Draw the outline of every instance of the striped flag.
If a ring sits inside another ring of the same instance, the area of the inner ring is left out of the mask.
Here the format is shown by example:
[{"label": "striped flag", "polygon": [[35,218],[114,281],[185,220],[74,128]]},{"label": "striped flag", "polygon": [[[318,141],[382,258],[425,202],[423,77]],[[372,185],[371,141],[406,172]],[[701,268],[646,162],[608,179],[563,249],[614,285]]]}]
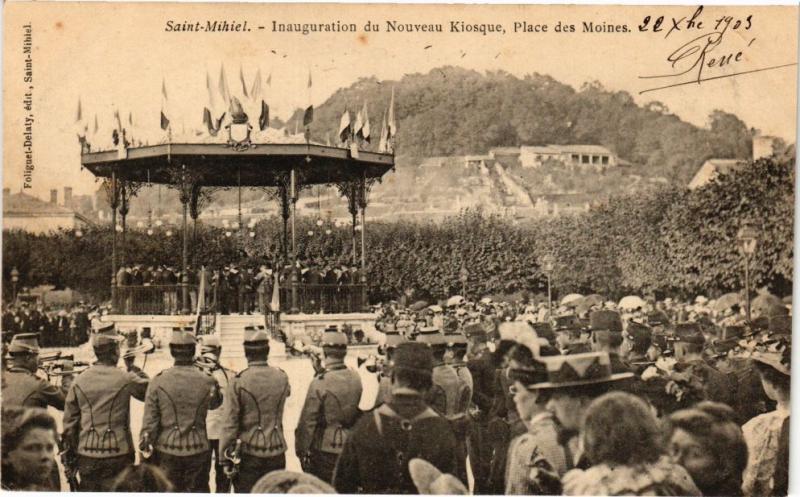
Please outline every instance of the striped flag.
[{"label": "striped flag", "polygon": [[243,68],[240,64],[240,81],[242,89],[242,94],[245,98],[246,100],[249,96],[243,72]]},{"label": "striped flag", "polygon": [[344,144],[349,140],[350,136],[350,132],[351,122],[350,117],[349,110],[345,109],[345,110],[341,117],[340,122],[338,133],[339,138],[340,142]]},{"label": "striped flag", "polygon": [[388,144],[388,130],[386,112],[384,109],[382,120],[382,124],[379,143],[378,152],[383,153],[387,152]]},{"label": "striped flag", "polygon": [[231,103],[231,93],[228,86],[224,68],[224,64],[221,66],[218,87],[219,93],[223,100],[223,103],[228,109]]},{"label": "striped flag", "polygon": [[204,108],[203,117],[203,123],[211,136],[216,136],[220,129],[223,120],[226,114],[225,111],[217,100],[216,91],[212,82],[210,75],[207,70],[206,78],[206,82],[208,98],[208,106]]},{"label": "striped flag", "polygon": [[[162,130],[166,130],[170,129],[170,120],[168,116],[169,113],[168,108],[168,96],[165,84],[165,81],[162,77],[162,99],[161,103],[160,124]],[[117,114],[117,118],[119,117]]]},{"label": "striped flag", "polygon": [[[311,96],[312,80],[311,71],[309,70],[308,80],[307,84],[308,92],[308,105],[304,112],[303,123],[304,126],[307,127],[313,122],[314,118],[314,110],[313,106],[311,102]],[[309,134],[307,129],[306,131],[307,139]]]},{"label": "striped flag", "polygon": [[370,125],[368,113],[367,103],[365,100],[361,114],[361,127],[357,131],[357,137],[367,143],[370,143]]},{"label": "striped flag", "polygon": [[79,96],[77,107],[75,123],[75,129],[79,142],[83,145],[86,141],[86,137],[88,133],[88,123],[86,123],[83,116],[82,102]]}]

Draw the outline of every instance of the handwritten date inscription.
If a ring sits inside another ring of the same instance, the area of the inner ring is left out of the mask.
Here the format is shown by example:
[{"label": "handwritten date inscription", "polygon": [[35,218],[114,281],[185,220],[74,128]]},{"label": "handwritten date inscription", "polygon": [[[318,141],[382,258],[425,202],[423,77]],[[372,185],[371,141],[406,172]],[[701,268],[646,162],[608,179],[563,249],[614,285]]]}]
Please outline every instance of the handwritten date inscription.
[{"label": "handwritten date inscription", "polygon": [[[639,32],[665,33],[664,38],[683,38],[677,48],[669,52],[666,61],[669,69],[656,74],[640,76],[643,80],[659,80],[664,84],[643,90],[640,94],[694,83],[698,84],[707,81],[795,65],[791,64],[754,69],[741,66],[747,61],[752,62],[752,58],[747,58],[747,51],[756,42],[756,38],[749,33],[753,27],[753,15],[742,18],[727,16],[720,16],[708,21],[703,17],[703,7],[699,6],[691,16],[676,18],[646,16],[638,27]],[[734,31],[740,36],[727,36]],[[689,37],[688,41],[682,40]]]}]

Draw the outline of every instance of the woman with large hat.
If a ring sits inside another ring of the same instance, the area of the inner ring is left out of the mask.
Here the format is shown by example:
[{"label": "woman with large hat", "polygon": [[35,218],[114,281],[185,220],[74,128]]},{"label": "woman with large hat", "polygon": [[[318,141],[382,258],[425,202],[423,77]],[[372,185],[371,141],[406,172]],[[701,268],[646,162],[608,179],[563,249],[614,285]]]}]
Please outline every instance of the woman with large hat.
[{"label": "woman with large hat", "polygon": [[775,410],[757,416],[746,423],[742,429],[748,448],[748,464],[743,476],[743,483],[742,487],[744,495],[773,495],[773,477],[776,467],[778,448],[782,426],[790,414],[791,360],[791,335],[773,335],[763,337],[755,346],[750,355],[760,376],[765,393],[777,403]]}]

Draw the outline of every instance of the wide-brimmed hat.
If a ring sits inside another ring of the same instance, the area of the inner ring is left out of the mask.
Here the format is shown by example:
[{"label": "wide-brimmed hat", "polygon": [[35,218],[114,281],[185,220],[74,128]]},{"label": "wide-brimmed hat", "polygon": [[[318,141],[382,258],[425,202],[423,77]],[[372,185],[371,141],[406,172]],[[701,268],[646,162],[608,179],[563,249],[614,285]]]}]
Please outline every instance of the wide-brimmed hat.
[{"label": "wide-brimmed hat", "polygon": [[409,472],[420,495],[468,495],[469,491],[465,485],[457,478],[453,475],[443,473],[426,460],[418,458],[412,458],[409,462]]},{"label": "wide-brimmed hat", "polygon": [[650,326],[667,326],[670,322],[668,316],[664,312],[656,310],[647,315],[647,324]]},{"label": "wide-brimmed hat", "polygon": [[472,323],[467,325],[463,327],[463,332],[466,338],[471,341],[480,343],[488,341],[488,336],[487,332],[485,328],[482,324],[478,323]]},{"label": "wide-brimmed hat", "polygon": [[753,360],[771,367],[783,374],[789,376],[791,375],[791,336],[781,335],[776,335],[772,337],[766,337],[764,341],[756,345],[754,350],[749,353],[749,357]]},{"label": "wide-brimmed hat", "polygon": [[573,315],[556,316],[553,321],[553,330],[556,332],[568,331],[573,332],[581,330],[581,325],[579,320],[577,316]]},{"label": "wide-brimmed hat", "polygon": [[329,484],[315,476],[307,473],[303,473],[285,470],[277,470],[266,474],[259,479],[252,488],[251,493],[258,494],[335,494],[336,490]]},{"label": "wide-brimmed hat", "polygon": [[419,329],[419,332],[416,338],[417,342],[429,345],[431,347],[446,347],[448,342],[436,326],[426,326]]},{"label": "wide-brimmed hat", "polygon": [[8,347],[8,353],[16,353],[23,354],[21,353],[38,354],[40,350],[37,333],[24,333],[15,335],[12,339]]},{"label": "wide-brimmed hat", "polygon": [[605,331],[617,333],[621,333],[623,328],[620,314],[618,312],[610,310],[600,310],[589,313],[589,323],[588,327],[590,331]]},{"label": "wide-brimmed hat", "polygon": [[674,331],[673,340],[677,342],[691,343],[701,345],[705,343],[705,339],[700,326],[698,323],[691,322],[687,323],[681,323],[677,324]]},{"label": "wide-brimmed hat", "polygon": [[535,389],[554,389],[618,381],[633,377],[633,372],[612,373],[610,358],[607,352],[587,352],[576,354],[540,357],[540,361],[544,363],[547,369],[547,381],[530,385]]}]

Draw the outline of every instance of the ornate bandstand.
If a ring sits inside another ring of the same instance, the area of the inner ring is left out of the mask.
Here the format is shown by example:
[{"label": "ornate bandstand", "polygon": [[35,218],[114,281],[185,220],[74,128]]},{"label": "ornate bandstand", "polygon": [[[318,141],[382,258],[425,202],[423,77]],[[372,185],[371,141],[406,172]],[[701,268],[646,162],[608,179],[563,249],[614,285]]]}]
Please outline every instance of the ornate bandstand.
[{"label": "ornate bandstand", "polygon": [[[225,188],[255,187],[270,191],[270,197],[278,201],[283,222],[283,258],[287,268],[291,265],[290,275],[280,289],[280,320],[285,328],[354,321],[368,332],[375,318],[368,312],[367,287],[368,278],[365,254],[365,215],[370,188],[393,168],[395,163],[393,154],[307,143],[251,143],[249,139],[238,141],[232,139],[225,143],[167,143],[150,146],[120,147],[114,150],[93,152],[84,145],[81,156],[81,165],[102,180],[109,200],[113,230],[111,288],[113,312],[111,317],[122,327],[169,327],[180,321],[186,322],[195,311],[190,305],[190,293],[197,290],[190,273],[193,231],[190,227],[189,218],[195,225],[203,207],[214,191]],[[116,280],[120,242],[124,245],[127,228],[125,219],[131,198],[143,185],[164,185],[177,190],[182,208],[182,246],[180,280],[174,285],[142,286],[123,286]],[[302,283],[299,278],[295,224],[297,203],[303,189],[316,185],[334,186],[347,201],[353,224],[353,247],[360,243],[360,271],[346,283],[333,285]],[[237,322],[243,326],[253,320],[263,322],[263,318],[241,316]]]}]

